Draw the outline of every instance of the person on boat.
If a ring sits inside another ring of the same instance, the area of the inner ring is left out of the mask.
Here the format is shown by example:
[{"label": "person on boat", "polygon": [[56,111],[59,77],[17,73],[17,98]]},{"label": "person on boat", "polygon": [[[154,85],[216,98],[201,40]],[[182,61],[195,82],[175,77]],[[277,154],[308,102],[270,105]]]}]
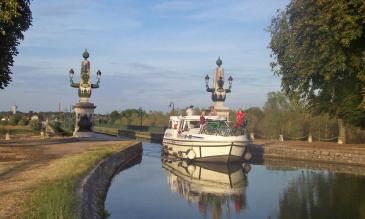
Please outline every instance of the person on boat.
[{"label": "person on boat", "polygon": [[212,116],[216,116],[217,114],[217,112],[214,106],[211,106],[210,110],[210,114],[208,115]]},{"label": "person on boat", "polygon": [[203,127],[205,124],[205,111],[202,111],[201,115],[200,116],[200,133],[202,133]]},{"label": "person on boat", "polygon": [[188,108],[186,111],[187,116],[192,116],[193,114],[193,105],[189,105],[191,106],[189,107]]}]

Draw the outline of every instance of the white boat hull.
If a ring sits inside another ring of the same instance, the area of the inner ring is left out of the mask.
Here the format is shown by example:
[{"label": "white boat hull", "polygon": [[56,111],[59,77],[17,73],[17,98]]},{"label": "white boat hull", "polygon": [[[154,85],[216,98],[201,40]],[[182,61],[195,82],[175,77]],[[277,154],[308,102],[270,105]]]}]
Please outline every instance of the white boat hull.
[{"label": "white boat hull", "polygon": [[242,161],[244,153],[245,153],[248,141],[208,141],[188,140],[184,140],[168,138],[163,138],[163,150],[166,154],[174,156],[179,158],[199,161],[214,162],[231,162]]},{"label": "white boat hull", "polygon": [[228,125],[226,119],[214,116],[210,116],[206,117],[207,121],[207,124],[198,128],[200,116],[190,116],[180,117],[172,116],[170,118],[169,127],[165,132],[163,140],[163,153],[180,158],[198,161],[215,162],[229,162],[242,161],[248,145],[249,141],[246,135],[239,133],[236,136],[237,130],[234,133]]}]

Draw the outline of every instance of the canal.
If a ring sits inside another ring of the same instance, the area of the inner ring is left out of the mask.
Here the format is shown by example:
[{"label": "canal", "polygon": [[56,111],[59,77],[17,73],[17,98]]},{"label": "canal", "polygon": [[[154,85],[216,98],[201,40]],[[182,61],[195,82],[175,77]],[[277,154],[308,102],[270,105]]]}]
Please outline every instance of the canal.
[{"label": "canal", "polygon": [[157,218],[179,218],[183,219],[194,218],[272,218],[342,218],[365,218],[365,177],[347,174],[305,169],[297,169],[290,167],[276,167],[261,165],[245,164],[239,165],[189,164],[178,160],[168,159],[161,156],[159,144],[151,143],[143,143],[143,157],[141,163],[119,173],[113,180],[106,199],[105,208],[111,214],[109,218],[144,218],[148,219]]}]

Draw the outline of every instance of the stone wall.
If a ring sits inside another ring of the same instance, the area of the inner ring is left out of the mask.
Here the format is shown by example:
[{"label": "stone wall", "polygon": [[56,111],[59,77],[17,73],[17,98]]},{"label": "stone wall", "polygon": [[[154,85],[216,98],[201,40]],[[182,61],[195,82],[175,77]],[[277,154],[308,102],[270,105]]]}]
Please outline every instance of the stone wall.
[{"label": "stone wall", "polygon": [[139,142],[124,149],[110,156],[99,162],[97,166],[85,177],[80,186],[80,190],[79,192],[81,201],[80,206],[79,212],[80,218],[85,219],[100,219],[104,218],[104,204],[106,197],[107,192],[109,188],[113,177],[121,171],[141,162],[142,156],[142,144]]},{"label": "stone wall", "polygon": [[344,173],[349,174],[360,175],[365,176],[365,166],[344,164],[324,162],[311,162],[300,160],[291,160],[279,158],[265,158],[264,163],[264,164],[267,169],[274,170],[288,170],[306,169],[323,171],[327,171],[335,173]]},{"label": "stone wall", "polygon": [[365,148],[360,147],[356,148],[343,146],[341,148],[321,147],[316,148],[315,146],[311,147],[306,147],[291,145],[285,145],[285,143],[279,144],[264,145],[253,144],[249,146],[249,150],[252,154],[254,159],[262,162],[263,161],[268,158],[280,158],[294,160],[312,161],[321,162],[352,165],[360,165],[365,166]]},{"label": "stone wall", "polygon": [[118,136],[125,137],[133,139],[144,139],[152,141],[152,142],[161,143],[163,139],[164,133],[156,133],[146,132],[142,132],[131,130],[123,130],[119,129],[118,132]]}]

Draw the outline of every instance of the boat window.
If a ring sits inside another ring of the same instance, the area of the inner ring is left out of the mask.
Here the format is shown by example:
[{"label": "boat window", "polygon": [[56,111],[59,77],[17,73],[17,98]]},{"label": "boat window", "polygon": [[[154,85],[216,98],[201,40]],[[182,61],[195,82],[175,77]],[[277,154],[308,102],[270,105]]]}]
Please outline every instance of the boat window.
[{"label": "boat window", "polygon": [[189,130],[188,123],[190,122],[186,121],[184,123],[184,127],[183,131],[188,131]]},{"label": "boat window", "polygon": [[208,120],[206,122],[206,126],[210,127],[208,128],[216,129],[223,128],[227,128],[229,127],[227,123],[226,122],[226,121]]},{"label": "boat window", "polygon": [[180,122],[179,129],[182,130],[183,130],[184,120],[181,120]]},{"label": "boat window", "polygon": [[190,126],[189,124],[190,129],[195,128],[199,128],[200,126],[200,125],[199,121],[190,121]]},{"label": "boat window", "polygon": [[169,122],[168,128],[171,129],[173,127],[172,123],[173,123],[171,119]]}]

